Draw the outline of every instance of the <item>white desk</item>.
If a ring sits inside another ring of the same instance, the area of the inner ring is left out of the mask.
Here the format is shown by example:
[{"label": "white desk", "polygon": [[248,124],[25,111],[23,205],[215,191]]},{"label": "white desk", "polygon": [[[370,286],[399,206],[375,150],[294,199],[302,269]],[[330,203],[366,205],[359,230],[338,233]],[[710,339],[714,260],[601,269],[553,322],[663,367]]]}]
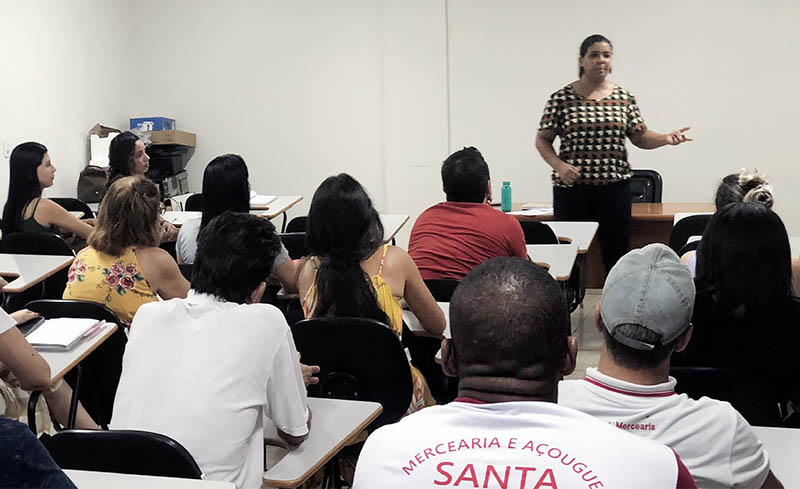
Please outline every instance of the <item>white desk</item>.
[{"label": "white desk", "polygon": [[270,487],[293,488],[301,484],[317,471],[345,445],[347,441],[359,433],[383,411],[379,403],[374,402],[316,398],[308,398],[308,403],[312,413],[312,423],[308,438],[297,448],[288,452],[284,457],[263,474],[264,485]]},{"label": "white desk", "polygon": [[193,219],[197,219],[202,217],[202,211],[167,211],[162,214],[162,216],[165,220],[176,227],[180,227],[188,221]]},{"label": "white desk", "polygon": [[[410,310],[404,309],[402,313],[403,320],[408,327],[413,333],[423,335],[427,334],[418,318]],[[437,304],[442,310],[445,316],[446,324],[443,334],[445,338],[450,338],[449,306],[449,302],[437,302]]]},{"label": "white desk", "polygon": [[49,385],[53,384],[64,376],[70,370],[86,357],[114,333],[117,328],[116,324],[111,323],[107,323],[91,336],[82,341],[80,344],[70,351],[63,352],[55,351],[40,351],[39,354],[43,357],[50,367],[51,375],[51,379]]},{"label": "white desk", "polygon": [[598,222],[592,222],[546,221],[542,221],[551,228],[560,240],[569,240],[570,243],[577,245],[579,254],[586,254],[595,235],[598,228]]},{"label": "white desk", "polygon": [[[177,227],[181,227],[188,221],[194,219],[199,219],[203,216],[201,211],[166,211],[162,216],[169,223]],[[267,211],[261,210],[251,210],[250,214],[262,217],[267,217]]]},{"label": "white desk", "polygon": [[577,255],[578,245],[574,243],[569,244],[549,245],[526,245],[527,252],[533,262],[549,267],[548,271],[551,276],[558,281],[568,281]]},{"label": "white desk", "polygon": [[42,281],[62,269],[70,265],[75,258],[71,256],[13,254],[0,254],[0,275],[6,277],[16,277],[1,289],[5,293],[16,293],[21,292]]},{"label": "white desk", "polygon": [[76,470],[63,470],[66,474],[79,489],[106,489],[110,488],[121,489],[139,489],[143,488],[164,489],[235,489],[235,484],[228,482],[152,476]]},{"label": "white desk", "polygon": [[86,214],[82,211],[69,211],[67,212],[78,219],[81,219]]},{"label": "white desk", "polygon": [[263,215],[268,219],[272,219],[284,213],[289,209],[304,199],[299,195],[291,195],[289,196],[278,196],[266,206],[251,206],[251,209],[256,209],[266,211]]},{"label": "white desk", "polygon": [[789,488],[800,487],[800,453],[797,449],[800,445],[800,429],[763,427],[753,426],[756,436],[761,440],[769,455],[771,469],[776,477],[781,481],[784,487]]},{"label": "white desk", "polygon": [[384,228],[384,242],[390,242],[408,221],[410,217],[409,215],[387,214],[381,214],[380,218]]},{"label": "white desk", "polygon": [[[90,337],[83,340],[80,344],[70,351],[61,352],[49,351],[40,351],[39,354],[43,357],[50,367],[51,376],[48,387],[54,384],[98,347],[102,343],[112,335],[117,328],[117,324],[107,323]],[[37,434],[35,410],[36,403],[42,391],[33,391],[29,397],[28,408],[28,425],[33,432]],[[73,427],[75,413],[74,408],[78,391],[73,391],[68,425],[68,429]]]}]

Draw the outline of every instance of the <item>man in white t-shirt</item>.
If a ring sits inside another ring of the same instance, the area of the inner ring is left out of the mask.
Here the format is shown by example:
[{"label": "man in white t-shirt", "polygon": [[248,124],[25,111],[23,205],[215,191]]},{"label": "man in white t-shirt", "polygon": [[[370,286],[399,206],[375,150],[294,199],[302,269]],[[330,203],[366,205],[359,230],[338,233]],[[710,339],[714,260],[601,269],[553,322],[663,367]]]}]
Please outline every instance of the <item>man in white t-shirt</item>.
[{"label": "man in white t-shirt", "polygon": [[661,244],[652,244],[628,253],[613,268],[606,279],[602,297],[595,312],[596,326],[605,336],[598,368],[588,368],[585,379],[562,381],[559,387],[559,404],[581,410],[626,431],[663,443],[677,452],[701,488],[746,487],[782,487],[770,470],[767,454],[748,423],[730,404],[705,397],[697,400],[675,393],[676,380],[668,375],[672,351],[680,351],[688,345],[692,329],[690,324],[696,291],[690,273],[671,249]]},{"label": "man in white t-shirt", "polygon": [[268,220],[246,214],[226,212],[211,221],[200,234],[191,290],[187,298],[147,304],[139,309],[132,322],[129,340],[123,359],[123,369],[115,400],[111,428],[144,430],[165,434],[182,444],[193,456],[206,478],[233,482],[240,488],[260,487],[264,468],[264,418],[269,417],[278,429],[278,434],[291,445],[298,445],[308,435],[310,412],[307,407],[306,391],[291,332],[281,312],[275,306],[260,303],[273,260],[280,250],[280,242]]},{"label": "man in white t-shirt", "polygon": [[356,468],[354,489],[428,488],[445,487],[598,489],[603,488],[661,488],[696,487],[691,477],[675,453],[666,446],[626,433],[581,412],[556,404],[559,378],[575,369],[576,341],[564,335],[568,314],[560,287],[543,268],[520,258],[496,257],[470,271],[454,294],[450,304],[451,339],[442,343],[443,368],[448,375],[460,377],[458,398],[448,405],[429,407],[375,431],[367,439]]}]

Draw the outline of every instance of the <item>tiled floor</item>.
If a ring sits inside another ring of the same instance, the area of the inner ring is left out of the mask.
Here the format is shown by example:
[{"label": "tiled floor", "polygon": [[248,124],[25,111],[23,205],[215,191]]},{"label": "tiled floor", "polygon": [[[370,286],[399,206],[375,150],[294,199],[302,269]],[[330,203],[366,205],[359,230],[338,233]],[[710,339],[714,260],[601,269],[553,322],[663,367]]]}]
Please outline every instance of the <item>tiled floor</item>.
[{"label": "tiled floor", "polygon": [[573,334],[577,339],[579,349],[577,359],[577,366],[574,373],[567,377],[568,379],[583,378],[586,368],[597,366],[602,342],[602,334],[596,330],[594,315],[596,305],[600,298],[601,289],[588,289],[582,305],[571,314],[571,321]]}]

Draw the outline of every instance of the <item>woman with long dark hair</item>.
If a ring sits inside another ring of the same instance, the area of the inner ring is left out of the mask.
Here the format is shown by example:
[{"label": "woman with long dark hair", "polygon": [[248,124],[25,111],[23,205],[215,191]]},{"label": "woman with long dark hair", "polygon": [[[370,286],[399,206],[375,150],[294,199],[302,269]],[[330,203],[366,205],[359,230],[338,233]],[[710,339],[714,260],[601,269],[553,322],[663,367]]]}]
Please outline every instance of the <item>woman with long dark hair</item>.
[{"label": "woman with long dark hair", "polygon": [[[202,195],[203,199],[203,209],[201,218],[189,220],[180,229],[177,237],[176,248],[178,263],[194,263],[198,235],[213,218],[225,211],[248,213],[250,208],[250,190],[248,169],[242,157],[234,154],[226,154],[215,158],[206,166],[203,177]],[[297,291],[296,278],[296,268],[285,247],[281,245],[280,253],[274,259],[271,273],[288,292]]]},{"label": "woman with long dark hair", "polygon": [[[552,94],[545,107],[536,138],[536,148],[552,170],[554,216],[556,220],[575,221],[597,221],[599,225],[597,232],[606,271],[610,271],[616,261],[628,251],[631,219],[631,199],[630,180],[632,173],[626,149],[626,136],[636,146],[643,149],[654,149],[666,145],[677,145],[690,140],[684,133],[688,126],[666,134],[658,133],[648,129],[644,122],[633,94],[607,79],[610,73],[613,51],[611,41],[602,35],[596,34],[585,38],[579,49],[579,79]],[[556,136],[560,137],[560,148],[557,155],[552,144]]]},{"label": "woman with long dark hair", "polygon": [[[146,151],[145,143],[139,136],[132,132],[126,131],[114,137],[109,145],[109,159],[110,175],[106,187],[106,191],[118,178],[129,176],[145,175],[149,168],[150,159]],[[179,230],[174,226],[159,216],[159,233],[161,242],[175,241]]]},{"label": "woman with long dark hair", "polygon": [[[403,298],[431,336],[441,336],[445,326],[444,315],[425,285],[416,266],[407,253],[401,249],[384,243],[384,230],[378,214],[364,188],[350,175],[342,173],[328,178],[320,185],[314,195],[309,212],[307,242],[313,256],[300,266],[298,284],[306,317],[334,316],[371,318],[385,323],[399,335],[402,331],[402,312],[398,298]],[[409,410],[414,411],[434,403],[423,377],[415,368],[411,367],[414,381],[414,392]]]},{"label": "woman with long dark hair", "polygon": [[697,253],[696,299],[693,318],[694,332],[688,347],[673,357],[673,365],[733,367],[749,371],[763,378],[782,400],[800,401],[800,384],[795,373],[794,349],[800,342],[800,301],[793,291],[789,239],[781,218],[766,206],[758,203],[733,203],[722,208],[713,215],[706,228]]},{"label": "woman with long dark hair", "polygon": [[10,172],[8,194],[2,217],[2,233],[6,235],[16,232],[45,232],[58,233],[62,230],[71,232],[83,239],[87,239],[93,228],[88,224],[79,220],[53,201],[42,197],[43,190],[53,185],[56,170],[45,146],[35,142],[26,142],[15,147],[10,158]]}]

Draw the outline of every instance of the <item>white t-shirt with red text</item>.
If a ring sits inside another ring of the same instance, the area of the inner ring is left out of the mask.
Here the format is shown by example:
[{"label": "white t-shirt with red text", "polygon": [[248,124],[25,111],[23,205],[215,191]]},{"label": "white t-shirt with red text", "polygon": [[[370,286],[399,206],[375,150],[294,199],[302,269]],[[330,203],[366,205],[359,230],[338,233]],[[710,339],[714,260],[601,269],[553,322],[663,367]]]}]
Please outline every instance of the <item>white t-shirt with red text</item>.
[{"label": "white t-shirt with red text", "polygon": [[668,382],[654,385],[641,385],[623,381],[603,374],[594,368],[588,368],[584,379],[562,381],[559,385],[559,404],[577,409],[627,431],[665,444],[677,452],[700,488],[761,487],[770,470],[767,453],[748,423],[729,403],[703,397],[696,401],[683,394],[677,394],[674,389],[676,382],[671,376]]},{"label": "white t-shirt with red text", "polygon": [[367,440],[359,458],[355,474],[354,489],[390,488],[477,488],[533,489],[548,488],[573,489],[627,488],[696,488],[689,473],[672,450],[665,446],[624,432],[581,412],[549,402],[508,402],[483,404],[467,399],[459,399],[447,405],[430,407],[406,417],[399,422],[376,430]]}]

